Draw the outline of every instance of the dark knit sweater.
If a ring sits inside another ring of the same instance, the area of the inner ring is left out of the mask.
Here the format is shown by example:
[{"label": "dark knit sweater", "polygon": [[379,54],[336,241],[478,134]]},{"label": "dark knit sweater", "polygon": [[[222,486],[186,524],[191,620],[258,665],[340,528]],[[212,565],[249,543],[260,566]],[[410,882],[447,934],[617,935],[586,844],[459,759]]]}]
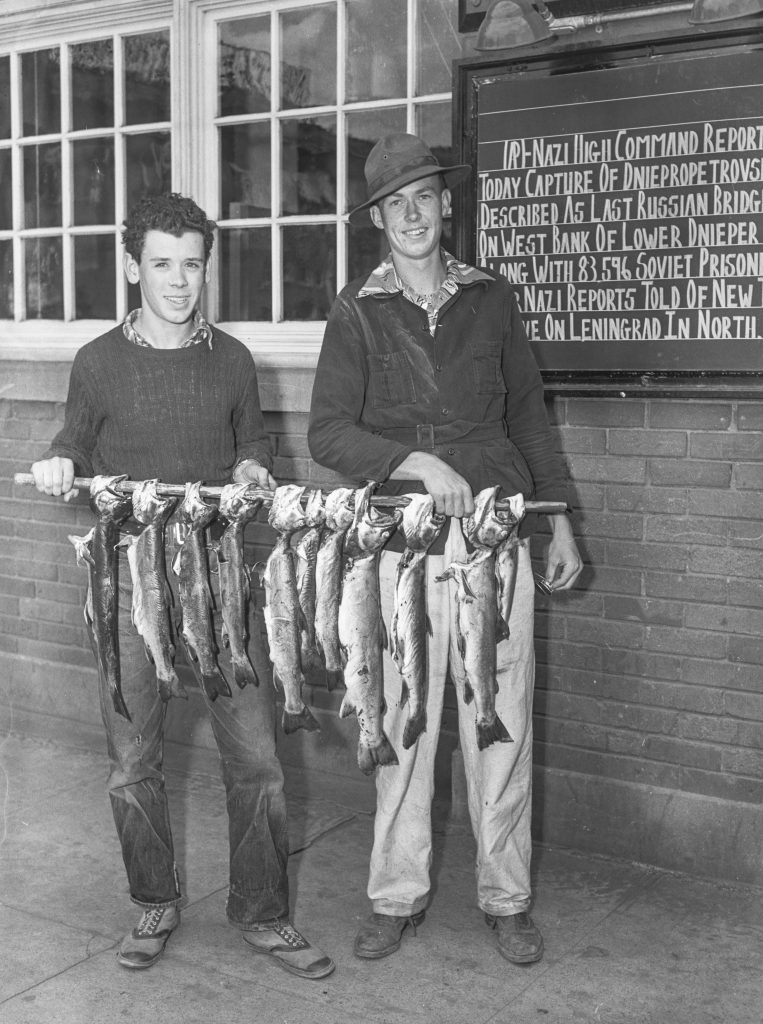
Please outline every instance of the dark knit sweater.
[{"label": "dark knit sweater", "polygon": [[209,485],[221,485],[230,481],[232,469],[239,458],[252,458],[272,469],[271,443],[264,429],[255,368],[251,354],[241,342],[214,327],[212,349],[204,342],[185,348],[169,350],[137,346],[126,338],[120,325],[79,349],[72,366],[64,425],[43,457],[61,456],[73,459],[77,475],[126,474],[133,480],[157,478],[166,483],[203,481]]}]

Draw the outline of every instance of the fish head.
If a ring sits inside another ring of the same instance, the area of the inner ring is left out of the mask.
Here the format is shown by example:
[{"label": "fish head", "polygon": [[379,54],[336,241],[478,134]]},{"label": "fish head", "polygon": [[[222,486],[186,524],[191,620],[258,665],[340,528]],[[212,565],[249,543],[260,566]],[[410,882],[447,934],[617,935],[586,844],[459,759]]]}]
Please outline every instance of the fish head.
[{"label": "fish head", "polygon": [[173,497],[162,497],[158,494],[157,485],[159,481],[155,478],[139,482],[134,489],[132,496],[132,509],[134,518],[139,522],[146,525],[166,522],[177,503],[177,499]]},{"label": "fish head", "polygon": [[230,523],[247,522],[254,518],[263,503],[263,498],[258,494],[259,488],[249,483],[231,483],[223,487],[220,494],[219,511],[221,516]]},{"label": "fish head", "polygon": [[218,514],[217,507],[204,501],[200,496],[201,482],[186,483],[184,498],[178,509],[178,515],[181,522],[189,528],[199,530],[205,528]]},{"label": "fish head", "polygon": [[371,505],[371,495],[376,487],[376,483],[370,483],[365,487],[355,491],[355,508],[353,522],[348,532],[347,543],[350,551],[354,550],[367,553],[378,551],[385,545],[401,521],[403,512],[397,508],[386,514]]},{"label": "fish head", "polygon": [[410,502],[403,508],[401,526],[407,546],[411,551],[424,551],[429,548],[440,532],[447,517],[435,511],[434,499],[430,494],[414,493],[407,495]]},{"label": "fish head", "polygon": [[288,535],[306,527],[307,519],[301,501],[306,489],[302,486],[289,484],[277,487],[273,494],[271,507],[268,518],[269,523],[279,534]]},{"label": "fish head", "polygon": [[496,486],[483,489],[475,497],[474,502],[475,508],[474,513],[463,522],[463,531],[468,541],[476,547],[485,548],[492,548],[501,543],[507,536],[514,520],[509,511],[500,511],[496,509],[496,498],[500,488]]},{"label": "fish head", "polygon": [[305,515],[307,527],[311,529],[322,526],[325,522],[325,510],[322,492],[319,488],[310,492],[305,503]]},{"label": "fish head", "polygon": [[331,530],[337,532],[345,532],[352,524],[354,517],[354,511],[351,501],[354,492],[351,488],[341,487],[330,492],[326,497],[324,502],[325,520],[327,527]]},{"label": "fish head", "polygon": [[115,489],[116,485],[127,478],[126,474],[113,476],[97,475],[92,478],[90,488],[90,508],[99,519],[118,523],[124,521],[132,511],[132,499],[130,494],[122,493]]}]

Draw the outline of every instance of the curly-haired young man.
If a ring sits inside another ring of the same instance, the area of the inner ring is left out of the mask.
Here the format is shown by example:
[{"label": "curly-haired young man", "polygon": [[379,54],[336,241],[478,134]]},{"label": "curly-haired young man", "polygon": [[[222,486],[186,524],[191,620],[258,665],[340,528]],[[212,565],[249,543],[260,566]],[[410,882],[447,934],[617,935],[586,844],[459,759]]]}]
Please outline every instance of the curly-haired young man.
[{"label": "curly-haired young man", "polygon": [[[158,479],[166,483],[205,482],[208,486],[247,481],[273,490],[271,443],[264,429],[254,362],[245,345],[206,321],[197,307],[207,278],[215,225],[191,199],[173,193],[141,200],[127,217],[123,232],[125,276],[140,287],[141,305],[120,324],[80,349],[73,362],[63,427],[32,471],[41,492],[73,498],[75,476],[127,474],[134,481]],[[230,878],[226,915],[252,949],[276,960],[280,966],[304,978],[322,978],[334,971],[334,962],[297,932],[290,921],[287,871],[288,843],[282,770],[275,751],[274,708],[271,687],[249,685],[213,700],[200,688],[221,757],[229,820]],[[133,901],[143,910],[138,925],[122,940],[117,961],[126,968],[148,968],[158,960],[180,920],[181,891],[176,868],[162,766],[163,737],[167,705],[158,694],[154,667],[146,660],[143,641],[132,624],[130,575],[123,562],[120,574],[119,642],[122,692],[131,720],[115,712],[101,677],[101,706],[110,760],[109,793]],[[232,680],[230,656],[221,642],[221,621],[217,611],[214,620],[221,671]],[[167,564],[172,562],[173,531],[168,531]]]}]

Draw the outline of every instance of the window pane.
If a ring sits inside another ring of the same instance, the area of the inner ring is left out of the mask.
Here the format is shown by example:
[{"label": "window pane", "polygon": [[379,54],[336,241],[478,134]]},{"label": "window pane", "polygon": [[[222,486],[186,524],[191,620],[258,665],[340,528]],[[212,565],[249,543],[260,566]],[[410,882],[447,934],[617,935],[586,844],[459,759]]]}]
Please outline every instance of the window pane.
[{"label": "window pane", "polygon": [[385,108],[351,113],[346,116],[347,148],[347,193],[345,199],[347,211],[351,210],[367,199],[367,191],[364,168],[366,159],[375,142],[386,134],[406,131],[406,113],[404,108]]},{"label": "window pane", "polygon": [[387,0],[383,4],[375,0],[347,0],[347,19],[348,24],[346,95],[348,102],[406,96],[407,42],[407,0]]},{"label": "window pane", "polygon": [[10,149],[1,149],[0,154],[0,230],[12,230],[12,157]]},{"label": "window pane", "polygon": [[0,138],[9,138],[11,133],[10,83],[10,59],[7,55],[0,57]]},{"label": "window pane", "polygon": [[271,210],[270,126],[269,122],[221,128],[220,136],[221,166],[220,170],[221,190],[221,215],[223,219],[268,216]]},{"label": "window pane", "polygon": [[14,315],[13,288],[13,253],[12,240],[0,240],[0,319],[12,319]]},{"label": "window pane", "polygon": [[159,194],[171,190],[171,142],[169,132],[155,132],[126,137],[126,175],[127,193],[126,197],[128,210],[142,196]]},{"label": "window pane", "polygon": [[336,293],[336,229],[334,225],[298,225],[283,228],[283,297],[284,319],[305,321],[326,319]]},{"label": "window pane", "polygon": [[114,154],[114,143],[112,139],[94,139],[72,142],[74,200],[74,223],[78,225],[89,224],[113,224],[115,219]]},{"label": "window pane", "polygon": [[61,238],[41,238],[25,240],[26,296],[27,318],[63,319],[62,243]]},{"label": "window pane", "polygon": [[248,229],[220,229],[220,310],[222,321],[267,321],[272,319],[271,282],[271,232],[269,228]]},{"label": "window pane", "polygon": [[336,7],[331,4],[281,14],[282,51],[281,56],[281,109],[331,104],[336,102]]},{"label": "window pane", "polygon": [[75,130],[114,126],[114,71],[113,44],[111,40],[99,40],[71,46],[72,107],[72,125]]},{"label": "window pane", "polygon": [[60,131],[60,83],[59,50],[52,49],[23,54],[21,60],[22,84],[22,111],[23,135],[37,135],[53,133]]},{"label": "window pane", "polygon": [[24,228],[31,228],[57,226],[62,224],[61,185],[61,146],[57,143],[28,146],[23,149],[24,183]]},{"label": "window pane", "polygon": [[417,95],[450,91],[452,87],[452,61],[465,55],[462,46],[464,39],[458,32],[458,0],[418,0],[418,38],[419,42],[417,88]]},{"label": "window pane", "polygon": [[271,100],[271,75],[272,65],[270,39],[270,20],[268,16],[225,22],[220,25],[219,46],[219,112],[221,116],[266,112],[270,110]]},{"label": "window pane", "polygon": [[79,319],[102,319],[113,320],[116,316],[116,301],[115,292],[116,272],[114,239],[112,235],[92,235],[85,237],[75,237],[74,242],[75,278],[75,317]]},{"label": "window pane", "polygon": [[389,252],[389,247],[384,232],[376,228],[369,220],[368,226],[348,226],[347,250],[348,254],[347,280],[351,281],[360,276],[367,277]]},{"label": "window pane", "polygon": [[281,167],[282,213],[286,215],[335,213],[337,205],[336,184],[336,117],[332,115],[318,118],[282,121],[282,162]]},{"label": "window pane", "polygon": [[126,81],[125,85],[126,103],[125,120],[127,124],[161,122],[170,120],[170,51],[168,31],[164,31],[128,37],[124,39],[124,48]]}]

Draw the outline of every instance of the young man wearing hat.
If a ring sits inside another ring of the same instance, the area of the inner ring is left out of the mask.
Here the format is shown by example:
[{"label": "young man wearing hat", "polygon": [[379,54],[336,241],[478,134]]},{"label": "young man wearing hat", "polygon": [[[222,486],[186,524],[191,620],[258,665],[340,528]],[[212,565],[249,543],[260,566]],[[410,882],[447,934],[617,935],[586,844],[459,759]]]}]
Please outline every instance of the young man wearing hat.
[{"label": "young man wearing hat", "polygon": [[[442,166],[416,135],[394,134],[379,140],[365,163],[368,199],[350,214],[351,225],[371,221],[385,233],[391,254],[368,276],[352,282],[337,298],[330,313],[314,384],[308,438],[313,459],[355,481],[378,480],[384,493],[429,492],[439,512],[458,519],[474,512],[473,494],[499,484],[504,494],[544,501],[567,501],[566,478],[547,422],[541,377],[529,346],[513,291],[504,279],[456,260],[440,247],[443,219],[451,213],[451,187],[471,173],[468,165]],[[462,531],[449,520],[427,557],[427,608],[431,626],[426,730],[409,750],[402,747],[406,714],[398,669],[385,653],[384,688],[387,710],[384,727],[400,762],[376,770],[377,806],[368,887],[373,912],[355,937],[356,956],[381,959],[398,949],[408,924],[414,929],[423,919],[429,899],[432,848],[431,821],[435,759],[446,675],[451,674],[458,692],[459,727],[472,825],[477,845],[477,901],[489,926],[497,930],[499,952],[512,963],[529,964],[543,957],[543,937],[528,913],[530,902],[533,644],[534,591],[528,540],[538,517],[523,518],[509,638],[498,643],[496,710],[512,738],[478,750],[473,705],[464,701],[464,671],[455,633],[455,584],[436,581],[450,564],[467,556]],[[553,590],[570,588],[583,568],[567,515],[549,516],[552,534],[544,570]],[[397,534],[381,555],[383,617],[390,622],[401,539]]]}]

